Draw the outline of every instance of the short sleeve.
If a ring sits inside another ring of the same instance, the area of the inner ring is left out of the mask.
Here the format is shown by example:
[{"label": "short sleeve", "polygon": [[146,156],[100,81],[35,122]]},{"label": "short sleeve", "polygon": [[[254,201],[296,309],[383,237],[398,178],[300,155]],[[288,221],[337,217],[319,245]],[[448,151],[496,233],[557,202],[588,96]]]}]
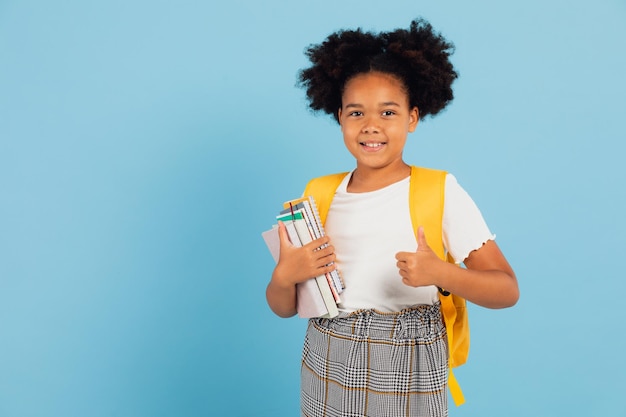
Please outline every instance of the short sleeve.
[{"label": "short sleeve", "polygon": [[451,254],[456,263],[462,263],[469,255],[474,250],[478,249],[488,241],[495,239],[495,235],[491,233],[480,211],[470,196],[458,183],[455,177],[451,174],[447,174],[445,188],[442,238],[447,251]]}]

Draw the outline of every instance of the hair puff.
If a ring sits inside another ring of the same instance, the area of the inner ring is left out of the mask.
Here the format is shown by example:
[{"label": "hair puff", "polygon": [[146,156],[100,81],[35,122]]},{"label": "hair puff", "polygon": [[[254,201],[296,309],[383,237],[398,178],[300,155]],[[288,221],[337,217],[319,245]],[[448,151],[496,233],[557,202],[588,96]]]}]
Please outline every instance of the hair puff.
[{"label": "hair puff", "polygon": [[372,72],[380,72],[389,74],[399,79],[406,89],[410,107],[418,106],[421,119],[427,116],[434,116],[447,106],[453,98],[452,84],[458,76],[449,59],[454,50],[454,45],[435,32],[430,24],[423,19],[415,19],[410,23],[410,28],[378,33],[365,32],[360,29],[352,30],[340,30],[328,36],[322,43],[309,46],[305,52],[312,65],[300,71],[298,75],[298,86],[305,88],[310,108],[315,111],[322,111],[337,118],[344,87],[347,81],[358,74]]}]

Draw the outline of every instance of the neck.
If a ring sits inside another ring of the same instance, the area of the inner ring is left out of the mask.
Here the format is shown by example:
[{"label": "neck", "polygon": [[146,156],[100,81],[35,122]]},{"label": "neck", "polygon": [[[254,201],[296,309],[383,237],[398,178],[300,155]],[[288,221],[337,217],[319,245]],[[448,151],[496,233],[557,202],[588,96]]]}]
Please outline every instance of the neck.
[{"label": "neck", "polygon": [[394,167],[372,168],[367,168],[357,167],[353,173],[347,188],[348,192],[367,192],[377,190],[402,180],[410,175],[411,171],[411,167],[402,161],[399,165]]}]

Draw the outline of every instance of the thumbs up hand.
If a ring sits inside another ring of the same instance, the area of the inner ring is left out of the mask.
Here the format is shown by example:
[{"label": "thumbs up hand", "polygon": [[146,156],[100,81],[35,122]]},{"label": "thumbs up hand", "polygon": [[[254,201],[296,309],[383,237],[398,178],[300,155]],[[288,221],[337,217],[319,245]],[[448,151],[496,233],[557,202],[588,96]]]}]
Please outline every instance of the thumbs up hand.
[{"label": "thumbs up hand", "polygon": [[414,287],[432,285],[437,285],[438,269],[442,262],[428,245],[423,227],[418,227],[418,247],[416,252],[398,252],[396,255],[397,265],[403,284]]}]

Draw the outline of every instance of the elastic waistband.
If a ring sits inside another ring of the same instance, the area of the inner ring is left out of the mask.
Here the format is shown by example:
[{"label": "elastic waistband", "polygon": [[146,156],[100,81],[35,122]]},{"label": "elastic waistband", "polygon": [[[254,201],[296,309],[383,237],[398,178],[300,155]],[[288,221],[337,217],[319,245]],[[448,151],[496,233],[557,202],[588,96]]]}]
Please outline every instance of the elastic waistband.
[{"label": "elastic waistband", "polygon": [[445,328],[442,318],[440,303],[430,305],[419,305],[397,312],[386,313],[371,309],[360,310],[331,319],[316,318],[311,321],[320,331],[328,331],[348,337],[358,337],[401,340],[410,339],[422,339],[429,340],[440,335]]}]

